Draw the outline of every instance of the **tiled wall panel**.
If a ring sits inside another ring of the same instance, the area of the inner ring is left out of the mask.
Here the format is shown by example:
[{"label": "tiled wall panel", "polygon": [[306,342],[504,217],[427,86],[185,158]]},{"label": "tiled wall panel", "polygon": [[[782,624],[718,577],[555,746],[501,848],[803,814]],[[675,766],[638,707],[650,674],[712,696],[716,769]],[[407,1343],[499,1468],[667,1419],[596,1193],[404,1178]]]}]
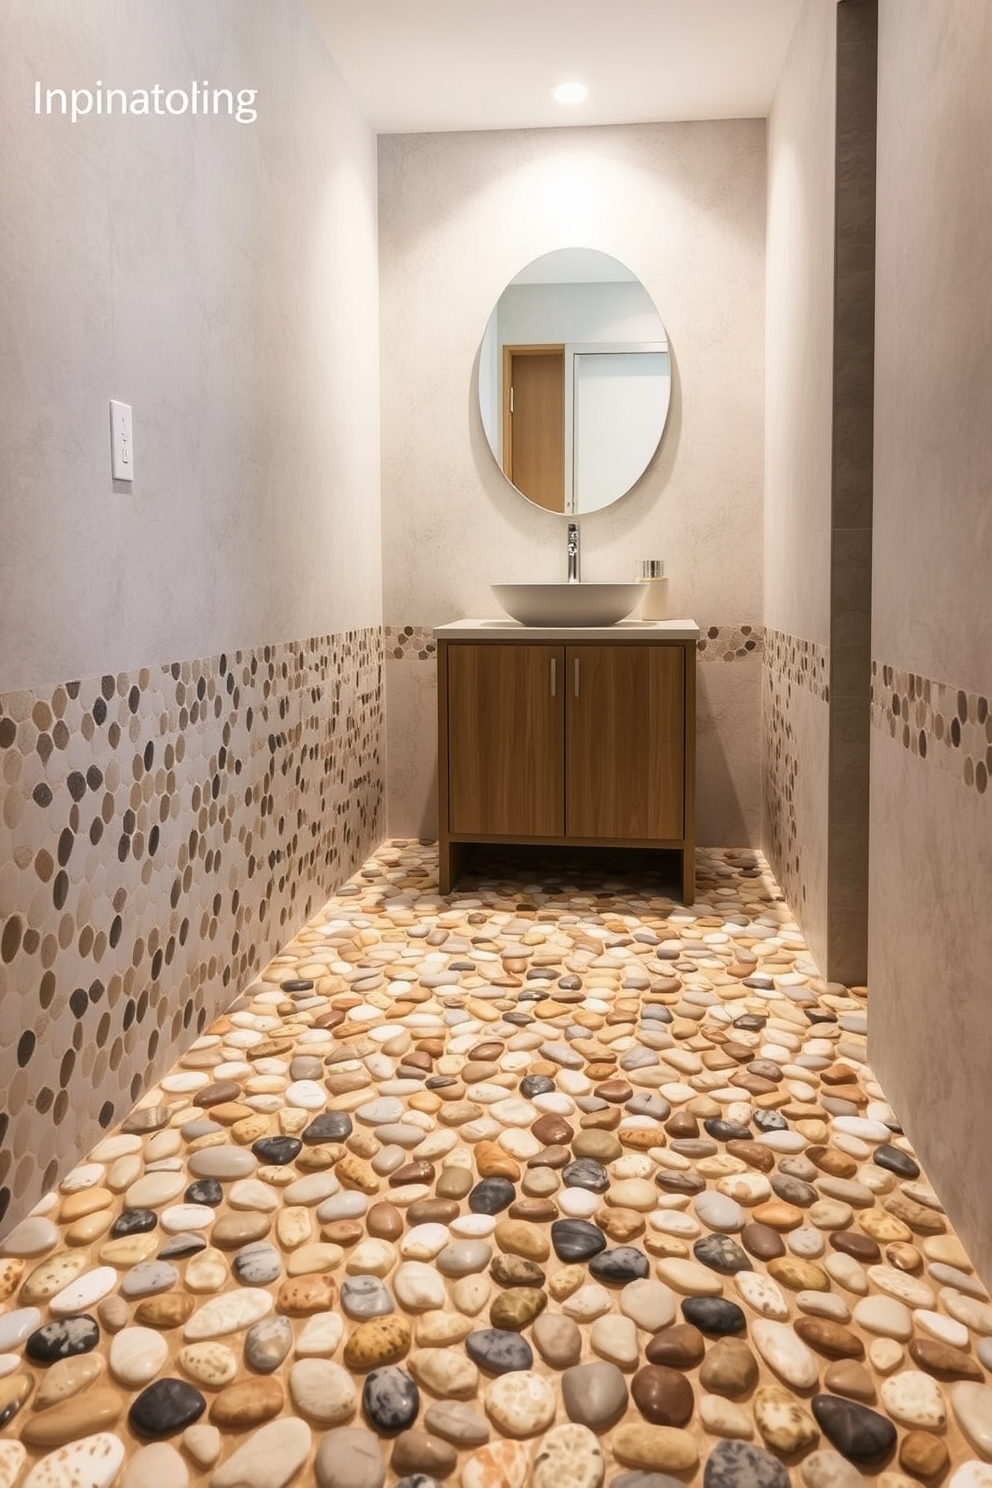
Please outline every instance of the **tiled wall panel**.
[{"label": "tiled wall panel", "polygon": [[98,1134],[121,1117],[135,1098],[236,994],[239,987],[378,843],[382,828],[382,632],[369,628],[66,683],[43,692],[20,691],[0,696],[0,1224],[6,1230]]}]

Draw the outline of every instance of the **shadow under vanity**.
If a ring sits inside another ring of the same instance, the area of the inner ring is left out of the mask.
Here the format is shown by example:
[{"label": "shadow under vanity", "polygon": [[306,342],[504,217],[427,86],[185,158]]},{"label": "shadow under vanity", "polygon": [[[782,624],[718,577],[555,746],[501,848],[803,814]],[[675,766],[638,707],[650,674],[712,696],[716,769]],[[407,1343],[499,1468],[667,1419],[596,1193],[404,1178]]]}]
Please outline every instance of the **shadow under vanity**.
[{"label": "shadow under vanity", "polygon": [[476,844],[551,845],[586,849],[625,848],[667,850],[678,856],[680,894],[687,904],[694,899],[695,799],[695,675],[698,628],[692,621],[627,622],[607,627],[531,628],[509,620],[462,620],[437,628],[438,688],[440,892],[450,893]]}]

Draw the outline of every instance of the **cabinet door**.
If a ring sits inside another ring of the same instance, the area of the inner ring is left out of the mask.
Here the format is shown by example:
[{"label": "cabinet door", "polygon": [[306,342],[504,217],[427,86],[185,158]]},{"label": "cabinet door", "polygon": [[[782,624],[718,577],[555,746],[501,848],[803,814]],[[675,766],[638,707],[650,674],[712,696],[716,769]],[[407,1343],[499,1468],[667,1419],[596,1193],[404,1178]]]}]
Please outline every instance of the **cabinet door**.
[{"label": "cabinet door", "polygon": [[566,834],[571,837],[635,840],[682,839],[684,825],[685,690],[683,648],[640,643],[625,645],[574,645],[566,648],[567,698],[566,749]]},{"label": "cabinet door", "polygon": [[447,646],[449,832],[464,835],[522,837],[563,835],[564,829],[564,752],[564,647],[526,644],[463,644]]}]

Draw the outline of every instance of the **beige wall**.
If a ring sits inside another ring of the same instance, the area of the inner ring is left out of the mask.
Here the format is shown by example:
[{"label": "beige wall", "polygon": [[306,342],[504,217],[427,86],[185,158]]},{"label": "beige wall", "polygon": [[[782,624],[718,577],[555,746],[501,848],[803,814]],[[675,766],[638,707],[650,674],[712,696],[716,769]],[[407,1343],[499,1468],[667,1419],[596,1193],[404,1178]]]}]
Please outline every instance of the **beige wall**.
[{"label": "beige wall", "polygon": [[[0,10],[0,168],[4,205],[4,296],[0,304],[3,541],[0,545],[0,691],[258,642],[327,633],[380,621],[375,143],[298,0],[91,0],[7,0]],[[256,123],[204,116],[65,119],[34,114],[34,87],[87,87],[98,78],[132,88],[199,79],[258,90]],[[133,404],[137,478],[131,490],[114,490],[109,469],[109,398]]]},{"label": "beige wall", "polygon": [[[765,132],[762,120],[581,129],[384,137],[379,144],[383,387],[384,612],[391,628],[428,628],[461,616],[499,613],[488,586],[501,580],[555,580],[565,576],[564,522],[525,503],[504,481],[485,442],[477,405],[476,359],[490,311],[507,282],[534,256],[574,243],[598,248],[624,261],[645,282],[667,326],[675,371],[671,414],[660,452],[635,490],[613,509],[582,518],[584,578],[627,578],[639,557],[664,556],[671,579],[671,609],[719,632],[700,660],[699,835],[704,843],[754,843],[760,827],[760,664],[739,628],[760,626]],[[389,827],[394,834],[429,834],[437,829],[432,780],[436,761],[433,662],[410,645],[393,661],[387,644]]]},{"label": "beige wall", "polygon": [[871,1058],[967,1248],[989,1284],[992,1279],[992,1155],[988,1095],[992,1048],[988,987],[992,942],[988,902],[992,871],[992,798],[987,790],[992,686],[992,608],[989,603],[990,541],[988,388],[992,385],[992,204],[986,141],[992,122],[987,62],[992,46],[992,12],[974,0],[951,0],[937,8],[921,0],[881,0],[879,48],[878,254],[871,814]]},{"label": "beige wall", "polygon": [[[383,781],[375,143],[297,0],[8,0],[0,10],[0,173],[4,226],[0,247],[0,987],[0,1226],[6,1229],[227,1003],[256,969],[380,838]],[[34,115],[34,88],[91,88],[99,77],[109,87],[189,86],[193,79],[257,91],[258,122],[199,116],[67,119]],[[134,405],[134,488],[114,487],[109,471],[109,398]]]}]

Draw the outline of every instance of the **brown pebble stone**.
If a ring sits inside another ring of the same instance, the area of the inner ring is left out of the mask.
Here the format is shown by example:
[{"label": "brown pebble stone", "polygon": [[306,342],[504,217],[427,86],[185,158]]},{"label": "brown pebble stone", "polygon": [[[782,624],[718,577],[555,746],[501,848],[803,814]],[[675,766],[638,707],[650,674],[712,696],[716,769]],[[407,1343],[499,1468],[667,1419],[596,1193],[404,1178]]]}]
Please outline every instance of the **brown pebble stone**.
[{"label": "brown pebble stone", "polygon": [[370,1088],[372,1082],[370,1076],[360,1071],[328,1074],[323,1081],[332,1095],[343,1095]]},{"label": "brown pebble stone", "polygon": [[473,1186],[475,1180],[472,1172],[464,1168],[451,1166],[443,1169],[438,1177],[435,1189],[437,1196],[454,1200],[464,1198]]},{"label": "brown pebble stone", "polygon": [[[582,1132],[590,1131],[605,1132],[615,1131],[622,1119],[622,1111],[617,1107],[608,1107],[603,1110],[585,1113],[580,1118],[580,1136],[575,1139],[580,1140]],[[573,1153],[577,1151],[573,1143]]]},{"label": "brown pebble stone", "polygon": [[649,1363],[668,1366],[675,1369],[691,1369],[702,1360],[705,1352],[705,1340],[703,1334],[694,1325],[682,1323],[674,1325],[659,1332],[650,1339],[645,1349],[645,1356]]},{"label": "brown pebble stone", "polygon": [[192,1096],[192,1105],[205,1109],[236,1100],[243,1093],[240,1084],[232,1080],[214,1082],[203,1087]]},{"label": "brown pebble stone", "polygon": [[[909,1227],[912,1231],[929,1236],[946,1233],[947,1224],[942,1215],[930,1208],[912,1201],[899,1191],[882,1199],[882,1208],[897,1221]],[[895,1240],[911,1240],[911,1236],[893,1234],[884,1238]]]},{"label": "brown pebble stone", "polygon": [[509,1218],[535,1224],[549,1223],[560,1217],[557,1205],[549,1198],[534,1197],[519,1199],[512,1204],[507,1212]]},{"label": "brown pebble stone", "polygon": [[669,1136],[677,1139],[698,1137],[699,1132],[699,1124],[694,1116],[684,1111],[675,1111],[664,1123],[665,1130]]},{"label": "brown pebble stone", "polygon": [[327,1274],[311,1274],[288,1278],[281,1283],[276,1296],[276,1310],[288,1316],[306,1316],[315,1312],[330,1310],[334,1307],[337,1294],[336,1282]]},{"label": "brown pebble stone", "polygon": [[124,1411],[124,1401],[115,1389],[104,1386],[98,1386],[85,1390],[80,1394],[29,1417],[20,1434],[22,1441],[32,1446],[47,1448],[58,1447],[88,1435],[112,1428]]},{"label": "brown pebble stone", "polygon": [[866,1368],[859,1362],[852,1360],[838,1360],[829,1365],[824,1376],[824,1386],[827,1391],[863,1402],[872,1402],[875,1398],[875,1387],[871,1376]]},{"label": "brown pebble stone", "polygon": [[210,1235],[211,1244],[223,1250],[235,1250],[246,1244],[261,1240],[267,1236],[271,1227],[271,1217],[266,1214],[249,1211],[232,1211],[220,1216],[213,1224]]},{"label": "brown pebble stone", "polygon": [[504,1044],[498,1040],[485,1040],[468,1051],[469,1060],[497,1061],[504,1052]]},{"label": "brown pebble stone", "polygon": [[923,1257],[916,1247],[908,1243],[895,1242],[886,1247],[885,1255],[886,1261],[896,1269],[912,1274],[918,1273],[923,1268]]},{"label": "brown pebble stone", "polygon": [[380,1181],[368,1162],[349,1152],[334,1167],[335,1174],[344,1187],[370,1195],[374,1195],[379,1191]]},{"label": "brown pebble stone", "polygon": [[432,1163],[425,1160],[415,1160],[401,1166],[389,1175],[388,1182],[390,1187],[399,1187],[409,1184],[432,1184],[435,1177],[435,1169]]},{"label": "brown pebble stone", "polygon": [[554,1114],[548,1114],[540,1117],[533,1124],[530,1131],[536,1140],[547,1146],[570,1144],[575,1133],[572,1125],[562,1117]]},{"label": "brown pebble stone", "polygon": [[59,1222],[66,1224],[112,1206],[115,1201],[115,1195],[106,1187],[92,1187],[79,1190],[62,1198],[59,1210]]},{"label": "brown pebble stone", "polygon": [[684,1374],[673,1368],[649,1363],[636,1371],[631,1381],[630,1391],[638,1410],[645,1419],[657,1425],[681,1427],[690,1420],[694,1407],[694,1397],[691,1385]]},{"label": "brown pebble stone", "polygon": [[779,1200],[771,1200],[756,1206],[751,1212],[753,1222],[766,1226],[780,1232],[787,1232],[799,1227],[805,1221],[802,1209]]},{"label": "brown pebble stone", "polygon": [[775,1166],[775,1156],[772,1149],[753,1141],[742,1139],[732,1139],[726,1143],[726,1150],[729,1155],[739,1159],[751,1167],[765,1173],[770,1172]]},{"label": "brown pebble stone", "polygon": [[460,1213],[460,1206],[454,1200],[442,1198],[425,1198],[414,1202],[406,1210],[407,1219],[410,1226],[425,1223],[434,1223],[449,1224]]},{"label": "brown pebble stone", "polygon": [[217,1121],[226,1126],[231,1126],[240,1121],[257,1117],[257,1113],[250,1107],[238,1101],[226,1101],[211,1107],[211,1119]]},{"label": "brown pebble stone", "polygon": [[378,1202],[370,1207],[365,1217],[365,1225],[369,1234],[373,1237],[392,1241],[398,1239],[403,1232],[404,1222],[401,1212],[392,1204],[385,1202]]},{"label": "brown pebble stone", "polygon": [[863,1341],[846,1327],[829,1320],[813,1317],[801,1317],[794,1322],[794,1329],[802,1340],[817,1351],[832,1359],[850,1358],[859,1359],[864,1356],[865,1350]]},{"label": "brown pebble stone", "polygon": [[586,1129],[579,1132],[572,1144],[572,1151],[575,1158],[591,1158],[605,1165],[614,1161],[622,1155],[623,1150],[622,1145],[613,1133],[602,1129]]},{"label": "brown pebble stone", "polygon": [[128,1305],[123,1298],[116,1294],[112,1294],[98,1303],[97,1314],[100,1323],[106,1332],[116,1333],[129,1324],[131,1315]]},{"label": "brown pebble stone", "polygon": [[947,1447],[944,1441],[929,1432],[918,1430],[910,1430],[900,1443],[899,1458],[900,1466],[907,1472],[922,1478],[931,1478],[943,1473],[949,1465],[950,1459]]},{"label": "brown pebble stone", "polygon": [[881,1244],[892,1242],[908,1243],[912,1241],[912,1232],[908,1225],[900,1219],[880,1208],[874,1208],[858,1214],[857,1221],[863,1232]]},{"label": "brown pebble stone", "polygon": [[360,1323],[348,1339],[344,1351],[345,1368],[362,1371],[397,1362],[408,1353],[412,1339],[410,1324],[406,1318],[395,1313]]},{"label": "brown pebble stone", "polygon": [[167,1292],[142,1300],[138,1305],[135,1312],[135,1323],[164,1331],[183,1325],[189,1318],[196,1306],[194,1297],[181,1292]]},{"label": "brown pebble stone", "polygon": [[278,1415],[283,1406],[285,1398],[283,1387],[278,1379],[270,1376],[243,1380],[223,1388],[215,1398],[210,1409],[210,1419],[215,1425],[235,1429],[241,1429],[262,1423]]},{"label": "brown pebble stone", "polygon": [[829,1176],[846,1179],[853,1178],[857,1172],[857,1162],[848,1155],[830,1147],[812,1147],[807,1149],[804,1155],[821,1171]]},{"label": "brown pebble stone", "polygon": [[496,1063],[489,1061],[483,1061],[468,1059],[460,1071],[460,1076],[467,1086],[490,1081],[498,1072],[498,1067]]},{"label": "brown pebble stone", "polygon": [[607,1080],[597,1086],[594,1091],[595,1096],[611,1103],[624,1104],[633,1096],[633,1087],[626,1081],[618,1078]]},{"label": "brown pebble stone", "polygon": [[619,1140],[624,1148],[636,1152],[648,1152],[651,1148],[665,1146],[665,1137],[660,1124],[655,1128],[626,1128],[619,1133]]},{"label": "brown pebble stone", "polygon": [[518,1163],[496,1141],[480,1142],[475,1149],[475,1159],[478,1172],[481,1178],[496,1177],[504,1177],[514,1183],[519,1179],[521,1170]]},{"label": "brown pebble stone", "polygon": [[623,1244],[643,1233],[645,1229],[645,1215],[636,1211],[624,1207],[615,1208],[605,1207],[597,1213],[595,1222],[610,1238],[619,1244]]},{"label": "brown pebble stone", "polygon": [[347,1248],[357,1244],[362,1238],[365,1233],[365,1228],[360,1220],[345,1219],[332,1222],[322,1227],[321,1236],[324,1241]]},{"label": "brown pebble stone", "polygon": [[964,1351],[936,1340],[914,1338],[909,1345],[909,1353],[920,1368],[939,1379],[947,1381],[961,1379],[984,1383],[983,1369]]},{"label": "brown pebble stone", "polygon": [[546,1261],[550,1254],[550,1243],[548,1234],[540,1227],[516,1220],[508,1219],[497,1223],[493,1237],[500,1250],[518,1256],[534,1261]]},{"label": "brown pebble stone", "polygon": [[781,1285],[793,1291],[809,1290],[826,1291],[830,1289],[830,1277],[824,1269],[813,1262],[792,1256],[771,1259],[767,1265],[768,1273]]},{"label": "brown pebble stone", "polygon": [[829,1243],[832,1248],[863,1263],[877,1263],[881,1258],[881,1250],[877,1242],[865,1235],[846,1230],[830,1233]]},{"label": "brown pebble stone", "polygon": [[558,1145],[547,1147],[527,1160],[526,1165],[528,1169],[546,1166],[555,1169],[564,1168],[572,1159],[572,1155],[568,1147]]},{"label": "brown pebble stone", "polygon": [[391,1466],[398,1475],[424,1474],[434,1478],[445,1478],[453,1472],[457,1464],[457,1452],[454,1447],[442,1439],[415,1428],[403,1432],[395,1439],[391,1459]]},{"label": "brown pebble stone", "polygon": [[700,1367],[699,1378],[701,1386],[708,1392],[729,1396],[745,1394],[754,1387],[758,1377],[758,1365],[750,1348],[743,1340],[724,1337],[719,1339],[710,1347]]},{"label": "brown pebble stone", "polygon": [[490,1306],[490,1323],[493,1328],[510,1330],[519,1332],[528,1327],[544,1310],[547,1305],[547,1294],[542,1288],[512,1287],[498,1294]]},{"label": "brown pebble stone", "polygon": [[746,1251],[760,1260],[770,1261],[785,1254],[785,1245],[778,1231],[767,1225],[749,1221],[741,1228],[740,1241]]},{"label": "brown pebble stone", "polygon": [[532,1261],[515,1255],[499,1254],[494,1258],[490,1267],[490,1274],[500,1285],[508,1287],[542,1287],[545,1281],[545,1274],[541,1267]]},{"label": "brown pebble stone", "polygon": [[694,1171],[671,1171],[660,1169],[655,1175],[655,1180],[658,1187],[666,1192],[693,1196],[703,1191],[706,1187],[706,1179]]}]

